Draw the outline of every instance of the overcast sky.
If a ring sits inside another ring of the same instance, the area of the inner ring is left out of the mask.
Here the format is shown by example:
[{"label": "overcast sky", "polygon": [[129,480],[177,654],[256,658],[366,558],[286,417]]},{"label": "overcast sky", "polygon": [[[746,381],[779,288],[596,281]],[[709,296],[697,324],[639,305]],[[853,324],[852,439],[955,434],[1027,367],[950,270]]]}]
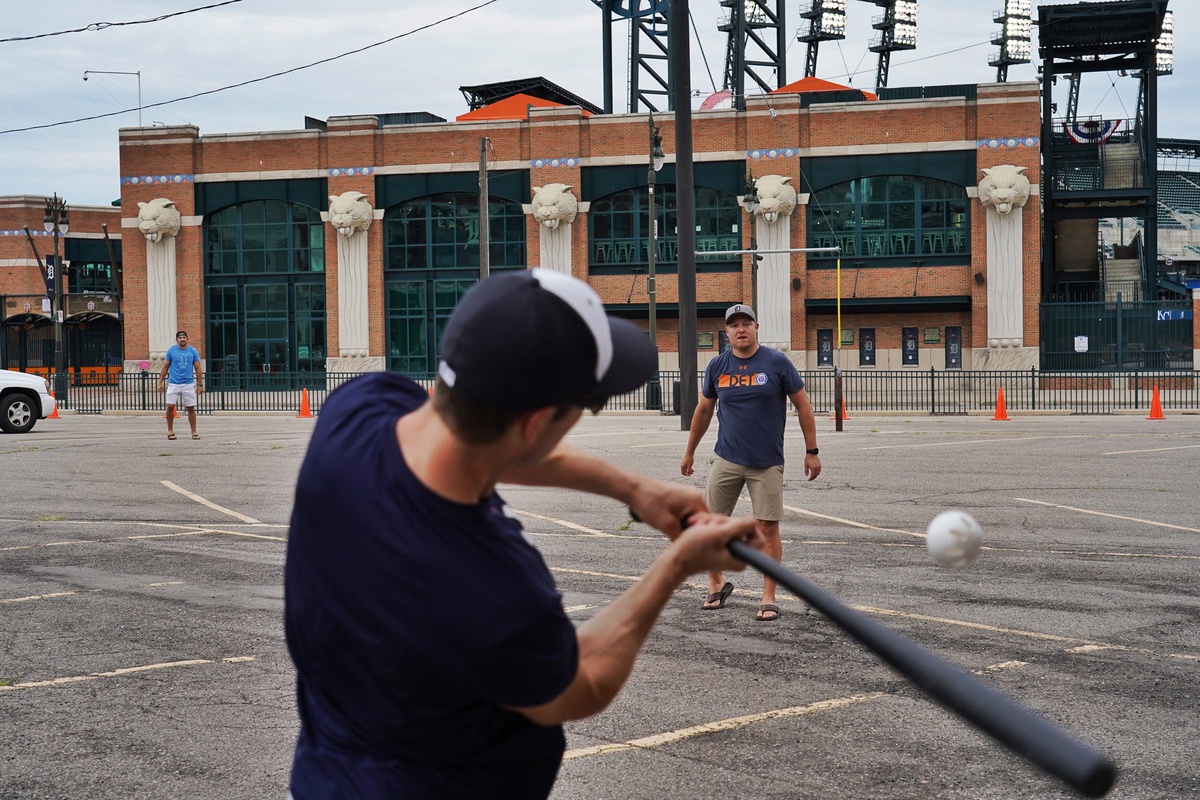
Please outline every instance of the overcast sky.
[{"label": "overcast sky", "polygon": [[[138,125],[138,76],[94,73],[85,83],[84,70],[140,73],[142,125],[194,123],[202,134],[302,129],[305,115],[321,119],[346,114],[428,111],[451,120],[468,109],[459,86],[541,76],[600,106],[603,102],[602,12],[591,0],[366,0],[341,3],[324,0],[241,0],[144,24],[126,24],[222,3],[218,0],[44,0],[37,2],[4,1],[0,25],[0,91],[0,195],[60,195],[73,205],[106,205],[119,196],[118,128]],[[996,47],[987,42],[998,27],[990,18],[1004,0],[920,0],[919,48],[892,55],[890,87],[995,81],[996,70],[986,63]],[[1172,0],[1176,29],[1176,73],[1160,80],[1160,136],[1200,139],[1200,1]],[[821,45],[819,77],[873,89],[877,56],[867,51],[877,5],[849,2],[847,39]],[[726,43],[718,27],[724,9],[717,0],[691,0],[690,8],[698,35],[690,38],[695,105],[721,83]],[[1136,112],[1137,82],[1112,74],[1085,74],[1079,115],[1130,118]],[[787,5],[788,80],[803,76],[806,46],[793,40],[808,0],[790,0]],[[616,112],[627,111],[626,27],[614,31]],[[1009,81],[1035,80],[1035,64],[1010,67]],[[268,76],[365,48],[371,49],[274,78]],[[156,104],[249,81],[256,82],[180,102]],[[114,112],[124,113],[69,125],[69,120]],[[41,36],[91,26],[91,31]]]}]

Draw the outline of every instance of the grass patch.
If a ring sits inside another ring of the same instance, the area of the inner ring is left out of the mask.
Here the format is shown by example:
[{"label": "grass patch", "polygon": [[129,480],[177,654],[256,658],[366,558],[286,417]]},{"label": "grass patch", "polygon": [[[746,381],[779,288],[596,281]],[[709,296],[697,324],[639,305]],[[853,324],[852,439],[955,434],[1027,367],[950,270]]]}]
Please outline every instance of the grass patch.
[{"label": "grass patch", "polygon": [[20,682],[20,678],[18,677],[9,678],[5,677],[0,677],[0,686],[9,686],[14,685]]},{"label": "grass patch", "polygon": [[62,515],[45,515],[45,516],[36,517],[36,521],[62,521],[66,519],[66,517]]}]

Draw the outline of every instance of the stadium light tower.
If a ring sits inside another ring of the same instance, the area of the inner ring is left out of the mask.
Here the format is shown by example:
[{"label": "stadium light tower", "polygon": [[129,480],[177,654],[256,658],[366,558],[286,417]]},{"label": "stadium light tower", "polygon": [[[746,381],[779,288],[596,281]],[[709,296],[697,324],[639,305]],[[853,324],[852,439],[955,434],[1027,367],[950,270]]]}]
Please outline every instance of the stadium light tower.
[{"label": "stadium light tower", "polygon": [[1173,11],[1165,11],[1160,35],[1156,42],[1156,72],[1161,75],[1172,74],[1174,65],[1174,30]]},{"label": "stadium light tower", "polygon": [[820,41],[838,40],[845,39],[846,27],[846,0],[812,0],[809,9],[800,13],[801,18],[810,20],[807,34],[797,33],[797,41],[807,43],[805,72],[803,77],[812,77],[816,75],[818,49]]},{"label": "stadium light tower", "polygon": [[1004,10],[993,13],[993,21],[1002,25],[1002,29],[992,37],[991,43],[1000,46],[1000,51],[989,59],[989,65],[997,67],[997,82],[1007,82],[1008,66],[1029,63],[1031,54],[1032,0],[1005,0]]},{"label": "stadium light tower", "polygon": [[872,41],[869,50],[879,54],[879,59],[876,78],[876,93],[887,86],[891,52],[916,49],[918,33],[918,0],[864,0],[884,9],[883,15],[873,18],[871,27],[880,31],[880,35]]}]

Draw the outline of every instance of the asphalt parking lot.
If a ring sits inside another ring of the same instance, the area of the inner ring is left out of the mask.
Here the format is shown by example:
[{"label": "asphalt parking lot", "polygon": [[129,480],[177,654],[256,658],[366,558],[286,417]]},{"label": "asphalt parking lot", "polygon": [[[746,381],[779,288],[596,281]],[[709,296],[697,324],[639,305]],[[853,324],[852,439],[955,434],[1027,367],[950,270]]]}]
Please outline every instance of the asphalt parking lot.
[{"label": "asphalt parking lot", "polygon": [[[1153,423],[1138,416],[911,417],[855,414],[840,434],[820,416],[821,478],[807,485],[799,472],[803,441],[792,422],[783,528],[785,563],[845,602],[967,670],[1110,754],[1121,768],[1112,798],[1176,798],[1200,796],[1195,755],[1200,723],[1200,415],[1175,415]],[[63,415],[24,435],[0,435],[0,798],[283,798],[297,726],[291,668],[283,639],[281,577],[293,482],[314,420],[280,416],[203,416],[200,440],[167,441],[161,417]],[[783,593],[779,622],[753,621],[762,579],[746,571],[724,610],[700,610],[707,583],[699,576],[669,604],[622,695],[605,714],[568,726],[568,748],[554,799],[622,798],[1052,798],[1076,796],[939,707],[832,624]],[[629,586],[665,544],[612,500],[513,486],[502,491],[546,556],[572,617],[582,622]],[[677,469],[686,439],[677,417],[604,414],[581,421],[569,441],[646,474],[702,485],[703,474],[683,479]],[[986,550],[972,567],[952,571],[932,564],[920,535],[931,518],[948,507],[968,510],[983,524]],[[713,430],[697,455],[711,454]]]}]

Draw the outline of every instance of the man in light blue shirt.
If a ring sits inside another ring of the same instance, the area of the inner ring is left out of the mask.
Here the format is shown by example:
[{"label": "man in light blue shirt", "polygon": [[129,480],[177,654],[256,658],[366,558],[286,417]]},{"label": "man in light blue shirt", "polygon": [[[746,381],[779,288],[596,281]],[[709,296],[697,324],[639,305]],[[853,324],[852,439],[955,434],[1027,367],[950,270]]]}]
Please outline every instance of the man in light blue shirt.
[{"label": "man in light blue shirt", "polygon": [[201,438],[197,432],[196,412],[197,394],[203,392],[201,359],[198,350],[188,344],[188,335],[186,331],[181,330],[176,333],[176,344],[166,351],[158,388],[160,392],[165,392],[168,439],[173,440],[177,438],[173,430],[173,426],[177,403],[182,402],[185,406],[191,431],[191,439],[196,440]]}]

